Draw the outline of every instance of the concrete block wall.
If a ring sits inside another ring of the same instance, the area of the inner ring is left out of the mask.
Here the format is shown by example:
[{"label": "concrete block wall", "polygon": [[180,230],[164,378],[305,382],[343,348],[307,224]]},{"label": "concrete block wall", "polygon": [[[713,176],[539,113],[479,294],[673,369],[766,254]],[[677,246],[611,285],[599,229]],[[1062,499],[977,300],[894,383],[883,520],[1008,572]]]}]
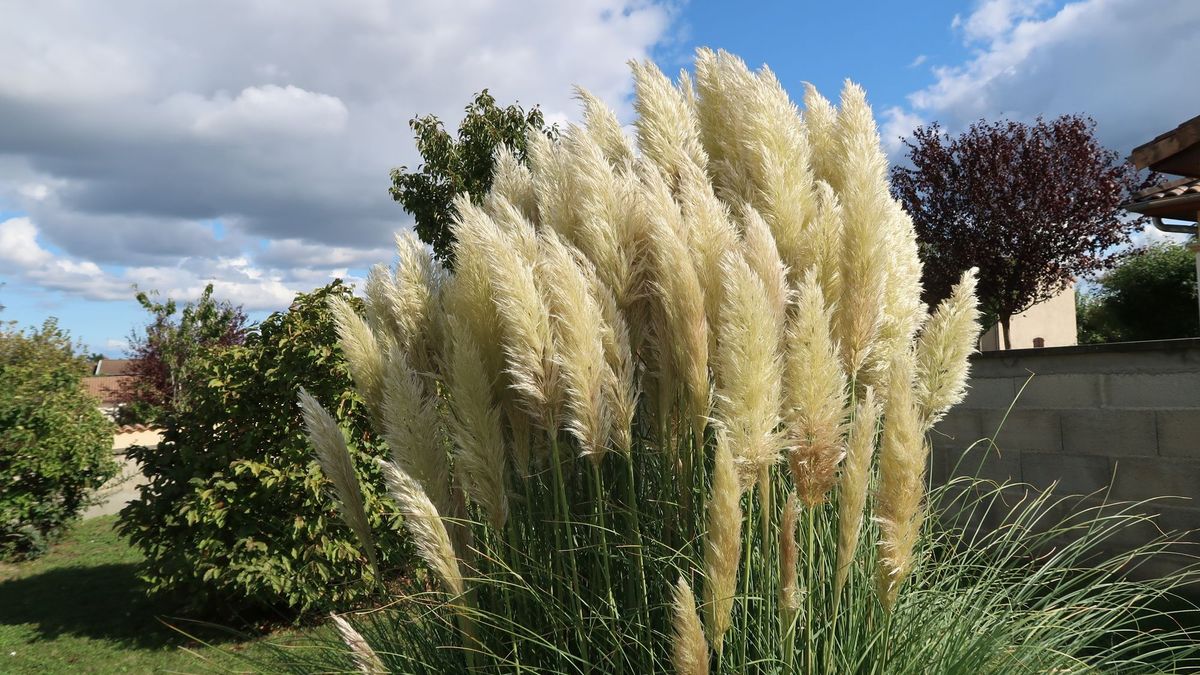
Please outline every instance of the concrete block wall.
[{"label": "concrete block wall", "polygon": [[[935,480],[945,480],[954,473],[1020,481],[1041,489],[1058,482],[1057,494],[1086,494],[1108,490],[1110,500],[1139,500],[1169,496],[1174,498],[1147,506],[1164,530],[1200,530],[1200,338],[1110,345],[1015,350],[974,355],[970,391],[965,401],[949,413],[932,434],[931,474]],[[1124,545],[1137,545],[1149,532],[1129,534]],[[1200,535],[1192,534],[1188,539],[1200,543]]]}]

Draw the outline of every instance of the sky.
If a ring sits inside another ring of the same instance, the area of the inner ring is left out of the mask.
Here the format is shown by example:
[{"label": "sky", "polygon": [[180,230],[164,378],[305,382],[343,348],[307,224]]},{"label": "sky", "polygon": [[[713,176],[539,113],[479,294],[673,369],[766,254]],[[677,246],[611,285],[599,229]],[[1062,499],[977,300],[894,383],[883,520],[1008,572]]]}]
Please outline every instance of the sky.
[{"label": "sky", "polygon": [[687,66],[696,47],[724,48],[756,67],[767,64],[796,98],[809,81],[833,99],[847,77],[863,85],[876,111],[884,144],[894,160],[902,160],[902,138],[918,125],[938,121],[953,133],[981,118],[1031,119],[1079,112],[1095,117],[1099,139],[1120,154],[1200,113],[1193,63],[1200,44],[1200,1],[1156,0],[1152,12],[1143,0],[960,0],[742,3],[668,0],[490,0],[293,2],[285,0],[210,0],[205,2],[0,0],[0,263],[0,319],[31,326],[52,315],[91,351],[119,357],[130,331],[147,320],[133,298],[135,287],[178,299],[194,299],[210,281],[219,297],[245,306],[255,318],[286,307],[293,295],[339,278],[360,279],[371,264],[390,260],[392,236],[413,222],[388,195],[390,168],[420,163],[406,121],[433,112],[454,128],[472,94],[486,87],[503,103],[539,104],[552,122],[567,123],[580,118],[571,87],[580,84],[610,104],[627,123],[631,118],[629,59],[652,59],[669,74]]}]

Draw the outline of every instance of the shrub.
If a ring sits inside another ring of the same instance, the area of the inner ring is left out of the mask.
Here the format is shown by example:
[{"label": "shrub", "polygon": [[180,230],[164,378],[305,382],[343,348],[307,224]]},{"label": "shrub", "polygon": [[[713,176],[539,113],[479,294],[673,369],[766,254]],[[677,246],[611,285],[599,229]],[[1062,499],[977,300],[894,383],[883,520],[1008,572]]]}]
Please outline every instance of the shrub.
[{"label": "shrub", "polygon": [[1200,324],[1197,313],[1197,295],[1195,255],[1184,244],[1160,243],[1134,251],[1113,269],[1098,279],[1098,289],[1077,295],[1080,342],[1101,343],[1191,337],[1200,335]]},{"label": "shrub", "polygon": [[[328,402],[359,456],[369,521],[386,533],[395,516],[394,506],[376,497],[382,485],[378,469],[368,460],[382,451],[368,430],[361,401],[353,391],[326,301],[335,296],[359,305],[345,285],[338,281],[310,293],[298,295],[288,311],[275,313],[250,331],[243,344],[204,351],[191,359],[184,384],[188,404],[166,415],[163,442],[155,449],[141,448],[131,451],[148,479],[138,498],[121,511],[120,529],[147,557],[139,572],[154,594],[177,594],[194,607],[248,610],[267,608],[298,611],[344,605],[372,594],[376,580],[336,514],[336,505],[326,493],[324,480],[306,445],[294,391],[299,384]],[[391,536],[379,563],[387,570],[406,561],[400,536]]]},{"label": "shrub", "polygon": [[[444,272],[413,237],[402,239],[396,274],[375,272],[368,281],[366,319],[338,304],[339,330],[357,388],[393,456],[380,464],[437,592],[402,597],[395,612],[339,625],[351,651],[331,658],[314,651],[285,657],[301,671],[537,672],[1065,672],[1103,663],[1144,663],[1122,636],[1114,648],[1092,644],[1152,592],[1086,573],[1087,550],[1045,560],[1026,555],[1038,544],[1016,529],[1015,544],[990,546],[961,528],[935,530],[926,499],[927,432],[964,393],[968,360],[980,327],[971,271],[929,316],[920,300],[920,264],[911,222],[888,194],[885,159],[863,91],[849,84],[838,109],[810,90],[803,119],[769,72],[752,73],[736,57],[702,51],[692,81],[675,87],[651,64],[635,64],[638,159],[610,113],[585,96],[587,126],[567,130],[560,145],[530,133],[528,171],[501,149],[492,191],[478,207],[462,198],[456,204],[454,272]],[[310,435],[351,522],[359,509],[351,456],[317,401],[303,396]],[[1145,659],[1178,657],[1173,645]],[[360,521],[355,530],[391,536]]]},{"label": "shrub", "polygon": [[82,381],[88,367],[67,336],[51,318],[38,330],[15,330],[0,326],[0,441],[0,558],[39,555],[88,505],[91,493],[117,472],[112,455],[113,426],[98,409],[98,402],[84,391]]}]

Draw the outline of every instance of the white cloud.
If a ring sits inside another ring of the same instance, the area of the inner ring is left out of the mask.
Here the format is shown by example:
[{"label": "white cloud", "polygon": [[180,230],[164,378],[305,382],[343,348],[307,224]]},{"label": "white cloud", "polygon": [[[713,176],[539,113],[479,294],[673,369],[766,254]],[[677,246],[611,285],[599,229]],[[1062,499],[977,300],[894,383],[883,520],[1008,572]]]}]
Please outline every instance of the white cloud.
[{"label": "white cloud", "polygon": [[1184,244],[1192,237],[1188,234],[1164,232],[1151,225],[1131,235],[1131,243],[1134,248],[1137,248],[1162,243]]},{"label": "white cloud", "polygon": [[[472,94],[488,87],[501,104],[540,105],[551,121],[578,117],[570,86],[583,85],[628,116],[631,84],[625,61],[644,57],[668,33],[673,14],[666,0],[531,0],[519,6],[473,0],[395,2],[363,0],[313,4],[258,0],[223,0],[180,4],[141,0],[89,3],[56,0],[22,3],[0,0],[0,184],[2,208],[27,214],[53,261],[26,269],[25,279],[44,278],[46,286],[91,297],[127,296],[130,281],[188,289],[212,274],[257,305],[280,300],[297,285],[390,257],[391,233],[412,223],[388,194],[390,168],[420,164],[406,121],[416,114],[435,113],[453,129]],[[22,243],[22,256],[37,255],[24,231],[9,227]]]},{"label": "white cloud", "polygon": [[[337,97],[312,92],[290,85],[284,87],[266,85],[261,87],[246,87],[234,100],[223,94],[214,99],[200,102],[193,127],[198,133],[243,138],[251,134],[280,134],[301,137],[307,134],[335,134],[344,130],[349,113],[344,103]],[[193,97],[189,102],[197,103]]]},{"label": "white cloud", "polygon": [[106,270],[90,261],[55,254],[38,243],[39,230],[29,218],[19,217],[0,222],[0,261],[4,262],[5,275],[49,290],[62,292],[96,301],[131,300],[134,286],[143,289],[160,291],[165,297],[194,298],[201,293],[205,285],[213,283],[216,296],[252,310],[275,309],[287,306],[296,293],[326,283],[334,277],[346,277],[346,267],[317,266],[277,269],[257,267],[247,257],[215,258],[196,257],[180,259],[176,265],[132,266],[116,271]]},{"label": "white cloud", "polygon": [[0,259],[18,268],[32,267],[43,264],[52,258],[51,254],[42,248],[37,241],[37,229],[27,216],[8,219],[0,223]]},{"label": "white cloud", "polygon": [[1097,119],[1099,140],[1124,155],[1137,146],[1200,112],[1200,89],[1192,87],[1196,38],[1200,33],[1200,4],[1192,0],[1162,0],[1151,12],[1140,0],[1079,0],[1048,14],[1044,2],[1017,0],[988,0],[979,4],[969,16],[957,19],[965,41],[978,47],[971,58],[958,66],[934,68],[935,82],[909,96],[910,112],[941,123],[953,132],[982,117],[993,118],[1004,116],[1027,121],[1041,115],[1049,117],[1069,113],[1084,113]]},{"label": "white cloud", "polygon": [[1016,22],[1034,17],[1048,4],[1048,0],[982,0],[976,3],[976,8],[966,18],[956,14],[951,24],[953,28],[960,29],[968,42],[987,41],[994,40],[1008,33]]},{"label": "white cloud", "polygon": [[885,150],[890,156],[895,157],[900,154],[903,147],[903,139],[911,135],[912,131],[926,123],[921,116],[898,107],[894,106],[882,111],[883,122],[880,129],[881,141]]},{"label": "white cloud", "polygon": [[130,347],[129,341],[125,339],[120,339],[110,338],[105,341],[104,345],[107,350],[119,353],[127,352]]},{"label": "white cloud", "polygon": [[916,68],[920,66],[926,62],[928,57],[924,54],[919,54],[909,63],[908,68]]}]

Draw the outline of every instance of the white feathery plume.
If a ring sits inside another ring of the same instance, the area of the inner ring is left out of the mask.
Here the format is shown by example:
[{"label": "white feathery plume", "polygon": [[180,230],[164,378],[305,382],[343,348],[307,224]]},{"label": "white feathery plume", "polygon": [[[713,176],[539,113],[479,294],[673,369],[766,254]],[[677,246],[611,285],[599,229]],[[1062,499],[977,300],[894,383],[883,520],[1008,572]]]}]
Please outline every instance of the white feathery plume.
[{"label": "white feathery plume", "polygon": [[389,493],[397,505],[419,554],[440,579],[447,593],[456,597],[464,593],[464,583],[457,557],[445,524],[438,510],[419,482],[394,463],[383,460],[377,460],[383,474]]},{"label": "white feathery plume", "polygon": [[708,645],[698,613],[693,591],[682,575],[672,589],[673,630],[672,637],[672,663],[678,675],[706,675],[709,671],[709,654]]},{"label": "white feathery plume", "polygon": [[861,88],[848,82],[843,90],[842,105],[837,120],[837,150],[842,158],[829,181],[839,196],[843,211],[843,230],[840,269],[842,296],[835,306],[837,334],[846,370],[852,381],[869,365],[873,350],[878,349],[879,333],[884,321],[886,282],[894,262],[887,249],[888,236],[881,224],[889,215],[890,198],[886,180],[886,159],[881,149],[873,117]]},{"label": "white feathery plume", "polygon": [[847,454],[840,477],[838,501],[838,525],[837,564],[835,578],[835,596],[840,594],[846,583],[858,547],[869,487],[871,466],[875,450],[876,430],[880,412],[873,388],[867,386],[863,397],[858,403],[847,439]]},{"label": "white feathery plume", "polygon": [[785,317],[791,294],[788,283],[788,270],[782,260],[773,234],[761,215],[747,203],[742,209],[743,237],[743,246],[746,261],[762,282],[771,303],[775,308],[779,317]]},{"label": "white feathery plume", "polygon": [[485,369],[479,342],[467,322],[452,313],[447,319],[449,332],[448,385],[450,396],[450,432],[455,444],[455,471],[461,478],[468,495],[480,506],[495,529],[502,529],[508,517],[508,501],[505,487],[506,451],[498,406],[493,403],[491,381]]},{"label": "white feathery plume", "polygon": [[961,401],[965,395],[969,364],[968,356],[973,352],[980,331],[978,304],[975,294],[977,269],[973,268],[964,272],[959,283],[954,288],[950,296],[941,302],[923,329],[916,348],[917,367],[917,400],[923,430],[928,430],[942,417],[947,409]]},{"label": "white feathery plume", "polygon": [[789,462],[798,493],[805,506],[812,507],[823,502],[835,483],[837,467],[842,458],[847,380],[837,357],[836,347],[830,333],[830,315],[815,270],[809,270],[797,294],[796,310],[790,320],[786,362],[787,380],[785,417]]},{"label": "white feathery plume", "polygon": [[442,418],[438,410],[436,399],[427,395],[421,378],[408,362],[406,356],[394,347],[388,357],[384,394],[383,435],[395,462],[407,473],[417,479],[440,513],[451,514],[450,473],[447,453],[448,447]]},{"label": "white feathery plume", "polygon": [[579,441],[581,454],[599,464],[608,450],[609,412],[604,391],[607,366],[602,342],[603,324],[600,307],[590,292],[586,278],[572,253],[553,230],[542,230],[541,257],[536,271],[551,310],[552,326],[557,347],[556,352],[563,385],[566,429]]},{"label": "white feathery plume", "polygon": [[634,75],[635,91],[634,108],[638,115],[635,125],[639,149],[644,157],[656,166],[665,180],[674,188],[678,187],[678,181],[687,165],[703,168],[707,167],[707,159],[694,124],[690,105],[684,96],[651,61],[632,61],[630,65]]},{"label": "white feathery plume", "polygon": [[379,573],[374,543],[365,508],[362,492],[345,439],[335,420],[312,395],[302,388],[299,392],[299,403],[309,439],[324,474],[332,483],[338,499],[339,513],[358,539],[377,578]]},{"label": "white feathery plume", "polygon": [[731,625],[731,615],[737,592],[737,573],[741,554],[741,531],[743,516],[740,504],[741,491],[738,474],[725,431],[717,428],[711,491],[706,509],[707,513],[704,555],[705,570],[704,605],[706,612],[706,626],[710,642],[717,653],[721,653],[725,636]]},{"label": "white feathery plume", "polygon": [[363,399],[374,420],[381,421],[383,413],[384,365],[383,358],[390,345],[386,339],[381,343],[369,324],[355,310],[347,299],[339,297],[331,297],[328,302],[337,330],[342,351],[347,360],[356,390]]},{"label": "white feathery plume", "polygon": [[779,351],[783,318],[772,305],[762,282],[750,268],[741,254],[736,250],[728,253],[723,261],[725,288],[715,365],[717,377],[717,416],[727,433],[729,445],[738,466],[743,492],[753,486],[763,472],[778,461],[782,443],[777,430],[780,420],[783,363]]},{"label": "white feathery plume", "polygon": [[613,111],[598,98],[585,89],[576,86],[576,96],[582,101],[584,108],[583,114],[588,133],[602,149],[605,157],[613,166],[620,166],[634,159],[634,152],[629,138],[625,135],[617,118]]},{"label": "white feathery plume", "polygon": [[359,632],[350,625],[343,617],[331,612],[330,615],[339,636],[350,650],[352,658],[360,673],[364,675],[385,675],[389,672],[378,656]]},{"label": "white feathery plume", "polygon": [[600,279],[593,266],[580,261],[580,268],[585,274],[590,292],[600,308],[602,318],[601,337],[606,363],[604,391],[610,414],[610,425],[609,436],[616,450],[627,455],[632,447],[632,434],[637,398],[637,389],[634,357],[631,347],[627,322],[611,289]]},{"label": "white feathery plume", "polygon": [[486,256],[493,297],[501,327],[501,339],[506,359],[506,370],[512,390],[517,394],[522,407],[544,430],[556,429],[560,394],[549,311],[536,281],[533,264],[522,255],[513,242],[486,213],[464,200],[458,204],[458,217],[463,224],[459,228],[472,230]]},{"label": "white feathery plume", "polygon": [[914,394],[914,356],[910,348],[893,353],[889,383],[889,392],[884,404],[882,437],[879,452],[879,484],[876,503],[876,517],[880,530],[877,578],[878,594],[885,609],[890,610],[894,605],[901,586],[912,569],[914,552],[919,535],[923,515],[922,504],[927,454],[927,445],[923,436]]},{"label": "white feathery plume", "polygon": [[[511,205],[524,217],[534,223],[538,222],[537,203],[533,185],[532,175],[529,170],[519,159],[508,145],[500,144],[496,149],[493,161],[492,186],[484,200],[484,206],[490,215],[496,217],[495,209],[497,201],[502,199]],[[543,135],[535,130],[529,130],[530,134]]]},{"label": "white feathery plume", "polygon": [[664,326],[669,337],[664,346],[673,357],[673,370],[686,386],[688,424],[701,432],[710,407],[710,392],[708,376],[709,340],[703,287],[690,258],[685,242],[680,236],[682,217],[666,183],[656,172],[643,176],[646,182],[648,246],[653,268],[652,281],[661,309]]},{"label": "white feathery plume", "polygon": [[805,83],[803,120],[807,133],[811,152],[810,162],[815,179],[828,183],[833,179],[831,175],[833,168],[846,160],[838,154],[837,125],[837,112],[833,105],[810,83]]}]

